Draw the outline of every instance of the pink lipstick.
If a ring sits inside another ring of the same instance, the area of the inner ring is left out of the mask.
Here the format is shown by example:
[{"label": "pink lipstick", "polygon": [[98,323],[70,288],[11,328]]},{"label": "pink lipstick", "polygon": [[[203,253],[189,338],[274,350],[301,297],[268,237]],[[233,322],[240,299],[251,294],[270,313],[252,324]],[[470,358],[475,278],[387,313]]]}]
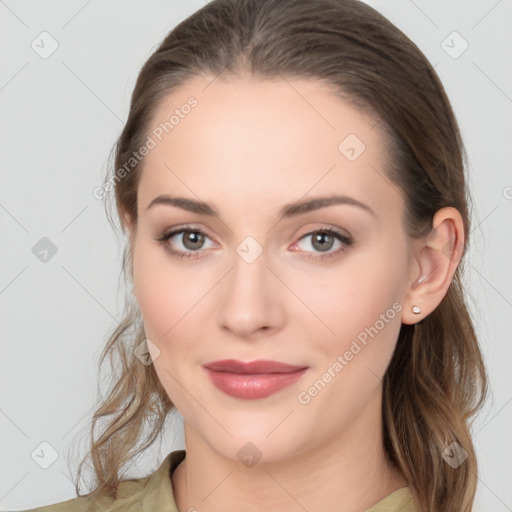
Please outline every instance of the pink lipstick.
[{"label": "pink lipstick", "polygon": [[304,374],[308,367],[291,365],[275,361],[263,360],[258,360],[246,363],[242,361],[228,359],[207,363],[203,365],[213,383],[218,389],[231,396],[244,399],[256,399],[266,397],[294,383]]}]

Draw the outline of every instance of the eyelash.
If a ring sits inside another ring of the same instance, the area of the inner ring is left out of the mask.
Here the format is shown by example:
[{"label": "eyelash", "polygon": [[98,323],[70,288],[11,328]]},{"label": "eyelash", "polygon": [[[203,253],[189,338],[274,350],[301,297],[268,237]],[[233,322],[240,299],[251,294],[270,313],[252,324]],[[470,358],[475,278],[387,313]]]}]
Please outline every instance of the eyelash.
[{"label": "eyelash", "polygon": [[[331,235],[338,239],[343,244],[341,248],[333,252],[324,254],[320,256],[308,256],[309,259],[318,260],[325,260],[337,256],[346,250],[350,246],[353,244],[352,238],[344,235],[338,231],[332,228],[322,228],[310,232],[302,236],[299,240],[301,240],[309,236],[320,233]],[[177,234],[184,233],[198,233],[207,237],[209,236],[201,230],[189,226],[178,228],[169,232],[165,232],[154,239],[163,245],[165,245],[168,240]],[[189,258],[198,259],[200,250],[189,253],[173,249],[166,245],[166,249],[170,252],[170,254],[180,259],[185,258]]]}]

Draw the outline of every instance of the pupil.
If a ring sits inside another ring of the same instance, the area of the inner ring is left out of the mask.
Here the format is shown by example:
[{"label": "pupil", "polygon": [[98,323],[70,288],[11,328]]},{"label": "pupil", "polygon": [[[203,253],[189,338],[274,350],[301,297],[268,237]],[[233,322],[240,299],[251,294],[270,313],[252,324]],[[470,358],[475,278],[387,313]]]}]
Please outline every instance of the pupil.
[{"label": "pupil", "polygon": [[[191,248],[199,248],[195,246],[200,246],[202,241],[201,238],[203,237],[199,234],[194,232],[189,232],[187,237],[186,238],[187,241],[191,241],[191,243],[193,247],[188,247]],[[192,239],[195,238],[195,240]]]},{"label": "pupil", "polygon": [[[320,241],[324,238],[326,237],[328,238],[332,238],[332,236],[326,233],[318,233],[314,238],[314,244]],[[326,243],[320,243],[319,248],[322,250],[327,250],[331,247],[327,247],[326,249],[326,245],[329,245],[329,243],[325,244]]]}]

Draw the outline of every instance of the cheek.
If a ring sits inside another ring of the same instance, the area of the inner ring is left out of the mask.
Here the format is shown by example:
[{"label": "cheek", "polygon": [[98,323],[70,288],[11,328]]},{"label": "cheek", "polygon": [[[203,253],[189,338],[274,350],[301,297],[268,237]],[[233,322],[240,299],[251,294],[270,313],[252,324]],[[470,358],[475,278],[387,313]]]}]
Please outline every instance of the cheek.
[{"label": "cheek", "polygon": [[305,284],[306,288],[299,290],[301,296],[306,297],[311,308],[320,318],[325,319],[325,323],[338,335],[347,334],[351,326],[362,328],[377,321],[381,313],[385,313],[400,297],[402,273],[401,264],[391,264],[381,255],[374,257],[359,257],[349,264],[340,268],[339,272],[333,271],[314,281],[314,289],[310,280]]},{"label": "cheek", "polygon": [[144,323],[147,336],[151,339],[152,336],[161,341],[163,337],[176,323],[183,314],[182,310],[187,303],[187,292],[190,288],[182,284],[179,271],[172,271],[172,267],[169,261],[170,257],[163,248],[150,246],[151,244],[142,242],[136,245],[133,257],[133,274],[134,290]]},{"label": "cheek", "polygon": [[[380,384],[391,359],[401,325],[400,311],[402,307],[398,299],[396,276],[393,272],[382,273],[375,261],[375,266],[364,265],[364,271],[357,271],[354,267],[350,272],[340,273],[340,277],[326,281],[316,294],[311,295],[311,308],[329,329],[324,328],[312,315],[302,330],[310,333],[311,353],[315,355],[314,373],[304,384],[298,399],[301,404],[312,402],[317,410],[330,410],[332,421],[325,424],[323,428],[328,429],[355,416],[368,401]],[[315,334],[322,331],[323,335]]]},{"label": "cheek", "polygon": [[145,326],[148,337],[151,338],[150,333],[159,332],[164,328],[164,323],[168,323],[172,320],[171,316],[175,309],[176,304],[172,303],[173,297],[175,297],[166,280],[165,274],[162,274],[161,269],[152,260],[150,251],[144,249],[139,246],[134,253],[133,270],[134,268],[134,289]]},{"label": "cheek", "polygon": [[205,309],[211,306],[209,292],[214,286],[218,276],[198,272],[193,265],[188,264],[172,257],[163,247],[156,247],[149,243],[140,243],[135,249],[133,257],[134,290],[142,316],[147,337],[154,340],[162,351],[169,351],[172,347],[171,340],[180,338],[180,347],[186,345],[188,341],[192,344],[194,339],[198,335],[196,331],[200,329],[197,315],[205,315]]},{"label": "cheek", "polygon": [[[170,257],[163,248],[153,247],[149,244],[140,243],[135,249],[133,257],[133,274],[134,290],[141,313],[146,336],[152,343],[148,345],[154,367],[159,379],[171,400],[180,411],[187,411],[187,397],[179,383],[188,380],[182,373],[186,365],[182,364],[190,356],[190,351],[183,347],[192,343],[194,338],[191,334],[191,324],[189,320],[193,318],[193,307],[204,293],[200,288],[180,265],[170,261]],[[177,339],[180,343],[173,343]]]},{"label": "cheek", "polygon": [[[315,315],[308,315],[309,332],[318,352],[324,354],[320,367],[328,367],[337,360],[338,355],[345,356],[343,364],[347,364],[350,373],[355,372],[357,367],[363,368],[367,373],[369,367],[375,374],[380,375],[384,372],[393,351],[401,325],[401,292],[406,267],[405,248],[401,248],[398,241],[395,247],[390,248],[383,242],[367,251],[362,251],[349,258],[336,270],[317,274],[315,280],[309,280],[297,289],[297,295],[301,296]],[[313,335],[314,326],[322,335]],[[361,364],[352,364],[351,361],[359,361]]]}]

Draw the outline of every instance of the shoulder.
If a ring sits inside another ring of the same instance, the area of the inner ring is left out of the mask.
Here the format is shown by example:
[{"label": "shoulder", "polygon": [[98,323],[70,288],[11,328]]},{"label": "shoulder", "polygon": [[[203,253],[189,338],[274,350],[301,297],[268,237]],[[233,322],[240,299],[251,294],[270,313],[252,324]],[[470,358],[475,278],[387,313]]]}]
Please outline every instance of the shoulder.
[{"label": "shoulder", "polygon": [[126,480],[119,483],[117,498],[112,498],[105,493],[97,494],[90,494],[78,497],[57,503],[17,512],[92,512],[117,510],[120,503],[127,505],[138,501],[144,488],[145,488],[149,477],[145,478]]},{"label": "shoulder", "polygon": [[65,501],[18,512],[121,512],[132,512],[148,509],[158,510],[160,504],[174,502],[170,472],[185,458],[185,450],[177,450],[168,454],[157,469],[151,475],[141,478],[120,481],[116,498],[112,498],[105,493],[99,494],[92,493]]}]

